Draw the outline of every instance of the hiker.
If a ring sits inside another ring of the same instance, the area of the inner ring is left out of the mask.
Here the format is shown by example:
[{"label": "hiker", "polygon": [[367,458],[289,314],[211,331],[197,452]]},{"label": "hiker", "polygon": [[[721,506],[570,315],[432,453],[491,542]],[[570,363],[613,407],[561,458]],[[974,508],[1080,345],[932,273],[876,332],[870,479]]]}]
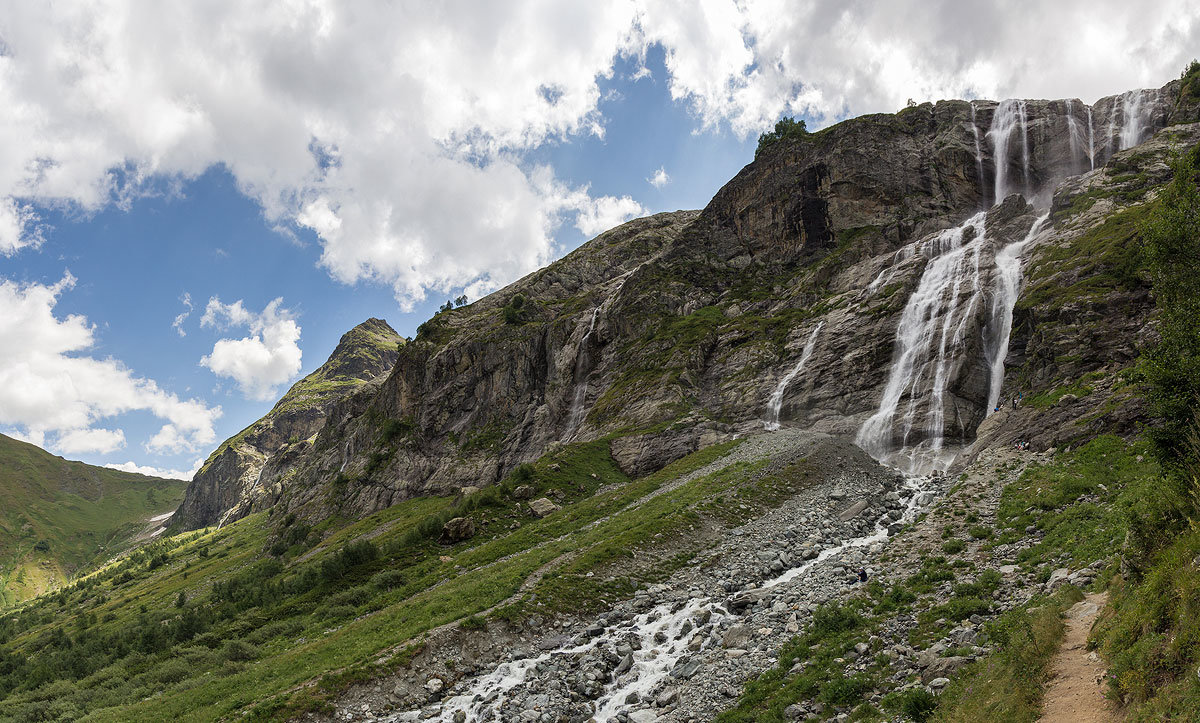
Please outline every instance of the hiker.
[{"label": "hiker", "polygon": [[1017,406],[1017,399],[1018,398],[1014,397],[1011,400],[1011,408],[1015,410]]},{"label": "hiker", "polygon": [[857,574],[859,583],[866,583],[868,579],[868,574],[865,568],[860,568]]}]

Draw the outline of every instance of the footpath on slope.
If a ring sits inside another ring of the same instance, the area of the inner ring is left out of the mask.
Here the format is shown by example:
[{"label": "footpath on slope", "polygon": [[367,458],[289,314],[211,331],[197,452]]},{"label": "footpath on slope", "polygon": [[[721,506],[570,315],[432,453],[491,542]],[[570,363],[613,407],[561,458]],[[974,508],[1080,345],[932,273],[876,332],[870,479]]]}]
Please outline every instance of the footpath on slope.
[{"label": "footpath on slope", "polygon": [[1067,613],[1067,631],[1052,666],[1052,676],[1044,695],[1042,723],[1108,723],[1121,720],[1112,703],[1103,696],[1105,666],[1098,654],[1087,650],[1088,635],[1101,609],[1106,605],[1107,593],[1093,593],[1074,605]]}]

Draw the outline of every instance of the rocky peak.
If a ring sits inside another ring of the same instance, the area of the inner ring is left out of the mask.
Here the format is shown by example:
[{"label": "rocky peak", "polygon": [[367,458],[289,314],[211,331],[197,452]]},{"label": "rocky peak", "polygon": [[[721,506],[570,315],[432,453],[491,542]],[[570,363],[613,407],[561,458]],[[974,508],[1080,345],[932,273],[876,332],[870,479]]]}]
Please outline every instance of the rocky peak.
[{"label": "rocky peak", "polygon": [[345,333],[326,362],[316,370],[294,384],[266,415],[222,444],[208,459],[189,485],[183,502],[171,521],[173,527],[191,529],[225,522],[249,514],[257,500],[269,497],[291,465],[311,443],[311,438],[324,425],[327,416],[339,401],[379,385],[399,357],[399,348],[406,342],[384,320],[371,318]]}]

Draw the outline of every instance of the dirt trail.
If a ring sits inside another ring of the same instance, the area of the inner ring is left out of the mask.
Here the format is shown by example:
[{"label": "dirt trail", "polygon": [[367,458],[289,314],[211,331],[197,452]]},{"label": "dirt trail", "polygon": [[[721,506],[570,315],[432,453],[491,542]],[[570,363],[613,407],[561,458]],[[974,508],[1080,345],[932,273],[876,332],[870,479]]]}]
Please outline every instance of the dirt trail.
[{"label": "dirt trail", "polygon": [[1067,629],[1063,643],[1052,664],[1052,676],[1047,686],[1044,699],[1042,723],[1110,723],[1121,720],[1114,705],[1103,696],[1103,681],[1106,670],[1103,661],[1098,654],[1086,650],[1087,637],[1098,614],[1106,602],[1106,594],[1090,594],[1067,611]]}]

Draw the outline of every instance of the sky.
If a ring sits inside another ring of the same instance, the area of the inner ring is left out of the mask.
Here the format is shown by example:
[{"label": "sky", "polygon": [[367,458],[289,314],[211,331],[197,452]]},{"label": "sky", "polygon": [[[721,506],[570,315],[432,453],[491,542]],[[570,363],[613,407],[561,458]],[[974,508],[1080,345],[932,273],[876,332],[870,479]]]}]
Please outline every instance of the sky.
[{"label": "sky", "polygon": [[864,113],[896,111],[910,99],[1037,97],[1095,99],[1138,87],[1161,87],[1200,52],[1200,6],[1192,2],[914,0],[827,2],[799,0],[412,2],[265,0],[253,13],[236,1],[0,2],[0,430],[74,460],[187,479],[216,445],[265,413],[292,382],[321,365],[346,330],[377,316],[407,337],[446,300],[464,294],[472,301],[553,260],[614,225],[652,212],[701,207],[752,157],[757,135],[787,114],[818,128]]}]

